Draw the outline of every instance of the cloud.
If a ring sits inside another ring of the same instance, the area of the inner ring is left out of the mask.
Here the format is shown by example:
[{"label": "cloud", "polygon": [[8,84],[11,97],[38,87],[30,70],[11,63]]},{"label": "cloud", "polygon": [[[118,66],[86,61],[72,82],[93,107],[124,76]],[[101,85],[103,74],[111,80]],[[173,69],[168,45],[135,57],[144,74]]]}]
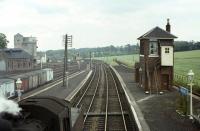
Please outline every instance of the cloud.
[{"label": "cloud", "polygon": [[196,0],[169,0],[164,2],[161,0],[157,0],[147,1],[143,0],[139,1],[133,0],[88,0],[87,2],[82,0],[21,0],[15,1],[9,0],[0,1],[0,6],[1,10],[0,14],[1,18],[1,24],[0,26],[1,32],[5,33],[8,37],[10,42],[9,47],[13,47],[13,35],[19,32],[25,36],[34,36],[38,38],[38,42],[39,50],[58,49],[64,48],[62,42],[62,36],[66,33],[73,35],[73,45],[75,48],[104,46],[112,44],[118,45],[137,42],[137,37],[144,33],[155,26],[159,26],[165,29],[166,18],[170,18],[171,20],[173,34],[177,35],[180,40],[200,40],[197,32],[200,28],[198,25],[200,18],[196,16],[200,15],[200,10],[198,7],[200,1]]}]

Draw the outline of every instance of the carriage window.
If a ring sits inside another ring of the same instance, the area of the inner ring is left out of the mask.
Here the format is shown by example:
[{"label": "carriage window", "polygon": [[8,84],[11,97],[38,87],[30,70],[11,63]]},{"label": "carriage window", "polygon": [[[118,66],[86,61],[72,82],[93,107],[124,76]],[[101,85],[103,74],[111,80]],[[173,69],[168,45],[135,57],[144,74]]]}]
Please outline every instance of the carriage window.
[{"label": "carriage window", "polygon": [[149,50],[149,54],[152,55],[158,55],[158,45],[156,41],[150,41]]}]

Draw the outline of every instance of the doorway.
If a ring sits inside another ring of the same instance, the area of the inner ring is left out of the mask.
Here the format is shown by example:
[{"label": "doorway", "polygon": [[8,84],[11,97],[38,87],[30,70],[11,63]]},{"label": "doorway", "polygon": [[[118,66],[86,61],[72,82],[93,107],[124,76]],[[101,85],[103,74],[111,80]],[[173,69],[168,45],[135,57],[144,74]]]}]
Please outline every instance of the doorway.
[{"label": "doorway", "polygon": [[169,88],[169,75],[167,74],[163,74],[162,77],[162,81],[161,84],[162,82],[161,86],[163,86],[161,88],[165,90],[168,90]]}]

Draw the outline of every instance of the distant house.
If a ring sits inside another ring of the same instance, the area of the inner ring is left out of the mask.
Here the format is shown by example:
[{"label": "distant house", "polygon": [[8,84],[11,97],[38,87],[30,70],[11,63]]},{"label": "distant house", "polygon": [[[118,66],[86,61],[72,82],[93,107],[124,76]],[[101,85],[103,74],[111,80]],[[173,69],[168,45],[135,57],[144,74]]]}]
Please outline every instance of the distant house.
[{"label": "distant house", "polygon": [[166,27],[166,31],[158,27],[156,27],[146,33],[138,38],[140,41],[140,60],[139,64],[140,78],[140,86],[144,88],[146,93],[148,93],[152,91],[157,91],[162,92],[162,90],[170,89],[172,87],[174,67],[174,39],[178,37],[171,34],[171,28],[169,23],[169,19],[168,19]]},{"label": "distant house", "polygon": [[36,37],[31,37],[33,36],[29,37],[25,37],[22,35],[18,33],[18,35],[17,33],[14,37],[14,48],[18,48],[22,49],[28,53],[33,56],[34,59],[36,59],[37,53],[37,41]]},{"label": "distant house", "polygon": [[13,71],[28,70],[33,68],[33,56],[32,56],[28,53],[25,51],[21,49],[19,49],[13,48],[15,49],[0,49],[0,71],[7,72]]}]

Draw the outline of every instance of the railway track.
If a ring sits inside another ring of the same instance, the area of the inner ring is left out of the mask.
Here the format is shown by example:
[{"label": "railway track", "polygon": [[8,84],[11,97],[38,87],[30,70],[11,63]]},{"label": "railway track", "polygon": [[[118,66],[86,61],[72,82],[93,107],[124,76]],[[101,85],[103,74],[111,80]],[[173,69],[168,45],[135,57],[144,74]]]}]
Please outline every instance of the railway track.
[{"label": "railway track", "polygon": [[[63,70],[64,66],[63,63],[59,63],[59,65],[54,65],[52,66],[54,73],[54,79],[56,80],[62,78],[63,74]],[[68,75],[72,74],[79,70],[78,64],[77,63],[73,63],[68,65],[68,70],[69,74]],[[82,63],[84,64],[81,64],[81,69],[86,68],[86,66],[85,68],[86,63]]]},{"label": "railway track", "polygon": [[95,66],[92,77],[91,77],[90,81],[86,84],[84,88],[85,90],[81,92],[77,98],[72,102],[73,106],[81,108],[84,113],[84,130],[89,131],[107,131],[105,130],[112,131],[133,131],[136,129],[133,121],[129,118],[129,111],[127,103],[123,95],[124,95],[120,89],[110,68],[110,67],[102,63],[98,62]]},{"label": "railway track", "polygon": [[[52,68],[54,73],[54,77],[55,79],[59,79],[61,76],[62,74],[63,76],[63,70],[64,66],[62,62],[58,63],[52,63],[44,64],[42,69],[48,68]],[[8,78],[12,77],[16,75],[21,75],[19,74],[27,73],[32,71],[39,70],[41,69],[40,65],[36,65],[33,69],[29,70],[21,71],[10,72],[6,73],[7,72],[2,73],[2,77],[1,75],[0,78]],[[78,70],[78,66],[77,63],[74,62],[68,65],[68,70],[69,74],[71,74]]]}]

